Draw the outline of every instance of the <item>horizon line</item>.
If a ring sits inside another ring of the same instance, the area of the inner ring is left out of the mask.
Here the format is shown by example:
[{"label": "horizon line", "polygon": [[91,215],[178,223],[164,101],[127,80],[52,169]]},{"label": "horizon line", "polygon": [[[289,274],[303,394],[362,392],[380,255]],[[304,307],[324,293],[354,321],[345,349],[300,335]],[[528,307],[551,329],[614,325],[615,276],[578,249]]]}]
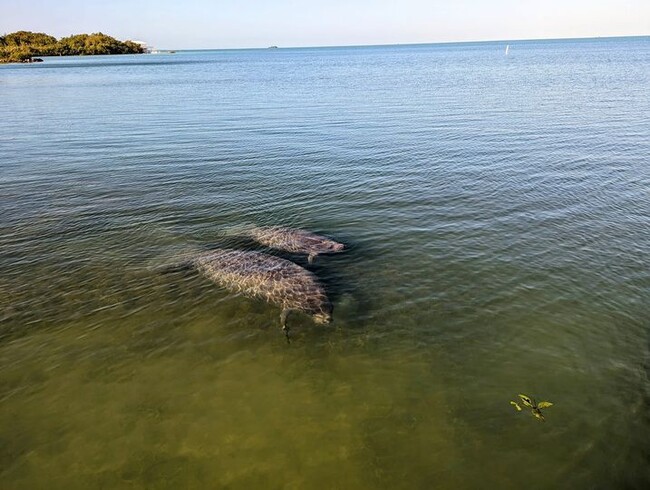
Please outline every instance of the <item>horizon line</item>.
[{"label": "horizon line", "polygon": [[633,35],[605,36],[573,37],[547,38],[511,39],[503,39],[456,41],[418,42],[388,43],[368,44],[343,44],[295,46],[285,46],[275,45],[252,47],[210,48],[155,48],[164,51],[174,50],[177,51],[215,51],[238,50],[281,49],[310,49],[333,48],[377,47],[404,46],[435,45],[460,44],[503,43],[549,41],[586,40],[609,39],[634,38],[650,38],[650,34],[637,34]]}]

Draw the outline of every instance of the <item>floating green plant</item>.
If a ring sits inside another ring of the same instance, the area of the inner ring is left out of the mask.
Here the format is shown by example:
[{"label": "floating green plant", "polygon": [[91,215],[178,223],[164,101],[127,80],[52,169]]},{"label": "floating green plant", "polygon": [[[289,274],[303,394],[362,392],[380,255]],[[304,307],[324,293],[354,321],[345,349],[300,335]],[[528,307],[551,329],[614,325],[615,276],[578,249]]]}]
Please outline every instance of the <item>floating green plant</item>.
[{"label": "floating green plant", "polygon": [[[544,401],[537,403],[535,399],[523,394],[519,394],[522,404],[526,407],[530,408],[533,416],[542,421],[546,420],[545,419],[542,413],[541,409],[546,408],[553,406],[553,403],[546,401]],[[515,401],[511,401],[510,404],[518,411],[522,410],[521,406]]]}]

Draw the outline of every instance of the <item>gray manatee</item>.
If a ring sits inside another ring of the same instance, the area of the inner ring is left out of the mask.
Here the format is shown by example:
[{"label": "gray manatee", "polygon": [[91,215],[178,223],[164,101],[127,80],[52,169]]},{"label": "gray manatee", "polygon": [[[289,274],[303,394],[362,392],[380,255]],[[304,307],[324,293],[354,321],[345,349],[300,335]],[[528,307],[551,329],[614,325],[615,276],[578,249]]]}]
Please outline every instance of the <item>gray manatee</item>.
[{"label": "gray manatee", "polygon": [[246,232],[252,239],[263,245],[280,250],[295,253],[307,254],[310,265],[317,255],[325,253],[335,253],[343,251],[344,245],[326,237],[303,230],[284,227],[255,227]]},{"label": "gray manatee", "polygon": [[191,264],[207,277],[219,285],[231,291],[240,292],[244,295],[261,299],[281,307],[281,326],[288,338],[287,317],[290,311],[301,311],[308,314],[317,324],[328,324],[332,319],[332,307],[324,288],[313,273],[288,260],[258,252],[223,249],[219,249],[199,254],[191,260]]}]

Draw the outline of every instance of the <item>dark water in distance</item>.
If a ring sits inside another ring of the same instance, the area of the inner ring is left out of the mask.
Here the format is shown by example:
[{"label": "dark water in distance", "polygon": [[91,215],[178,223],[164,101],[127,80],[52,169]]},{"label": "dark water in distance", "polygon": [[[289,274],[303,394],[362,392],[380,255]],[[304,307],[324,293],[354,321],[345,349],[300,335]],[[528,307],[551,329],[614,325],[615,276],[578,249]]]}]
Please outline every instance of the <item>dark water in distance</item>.
[{"label": "dark water in distance", "polygon": [[[527,42],[493,43],[345,48],[181,52],[169,55],[46,59],[41,65],[0,65],[0,476],[3,488],[267,488],[578,489],[647,488],[650,483],[650,95],[650,38]],[[290,318],[294,340],[287,346],[279,329],[279,308],[225,292],[193,272],[158,273],[157,266],[188,250],[221,246],[252,247],[233,237],[246,224],[287,224],[327,234],[350,245],[348,251],[308,266],[304,258],[290,256],[324,280],[334,304],[334,324],[320,327],[301,314]],[[519,392],[553,402],[543,423],[509,405]]]}]

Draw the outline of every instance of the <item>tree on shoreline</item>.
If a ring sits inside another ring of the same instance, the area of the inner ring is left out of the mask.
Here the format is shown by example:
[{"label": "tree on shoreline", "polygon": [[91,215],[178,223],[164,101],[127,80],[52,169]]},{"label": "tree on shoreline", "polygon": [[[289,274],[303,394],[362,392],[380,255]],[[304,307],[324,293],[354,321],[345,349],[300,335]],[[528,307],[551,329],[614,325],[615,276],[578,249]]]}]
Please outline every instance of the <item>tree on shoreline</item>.
[{"label": "tree on shoreline", "polygon": [[105,54],[137,54],[145,51],[141,45],[130,41],[123,42],[102,33],[72,35],[58,40],[52,36],[42,33],[35,33],[28,31],[18,31],[0,37],[0,62],[20,62],[29,61],[36,56],[96,55]]}]

